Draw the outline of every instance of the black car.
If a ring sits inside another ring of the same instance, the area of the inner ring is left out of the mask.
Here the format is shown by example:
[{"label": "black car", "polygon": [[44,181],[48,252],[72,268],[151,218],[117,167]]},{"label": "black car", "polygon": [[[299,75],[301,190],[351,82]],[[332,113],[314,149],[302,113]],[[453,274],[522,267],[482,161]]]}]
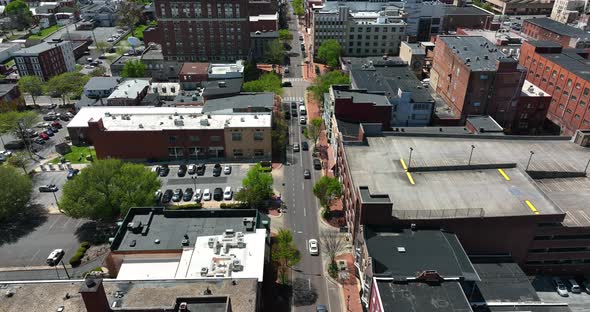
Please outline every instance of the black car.
[{"label": "black car", "polygon": [[302,142],[301,146],[302,150],[306,151],[309,150],[309,146],[307,142],[305,141],[303,142]]},{"label": "black car", "polygon": [[160,177],[166,177],[169,173],[170,170],[168,166],[167,165],[163,165],[160,169],[159,174]]},{"label": "black car", "polygon": [[303,174],[305,179],[309,179],[311,178],[311,174],[309,169],[305,169]]},{"label": "black car", "polygon": [[297,109],[297,102],[291,102],[291,108],[296,109]]},{"label": "black car", "polygon": [[10,150],[15,150],[22,149],[26,146],[24,146],[24,142],[21,140],[13,140],[15,141],[10,141],[5,144],[4,143],[4,148]]},{"label": "black car", "polygon": [[34,139],[34,142],[40,145],[41,145],[45,144],[45,140],[41,139],[43,138],[38,137]]},{"label": "black car", "polygon": [[281,85],[281,87],[292,87],[292,83],[288,81],[287,82],[283,82]]},{"label": "black car", "polygon": [[215,188],[213,194],[213,199],[217,201],[221,201],[223,198],[223,192],[222,188]]},{"label": "black car", "polygon": [[319,170],[323,169],[322,168],[322,165],[320,160],[316,158],[314,158],[313,161],[314,169]]},{"label": "black car", "polygon": [[213,172],[213,176],[216,177],[220,176],[222,171],[222,168],[220,164],[215,164],[214,167]]},{"label": "black car", "polygon": [[61,119],[63,121],[69,121],[70,119],[70,117],[66,115],[62,115],[58,118]]},{"label": "black car", "polygon": [[289,120],[291,119],[291,115],[290,114],[287,110],[284,114],[284,116],[285,120]]},{"label": "black car", "polygon": [[162,203],[168,203],[170,202],[173,195],[173,191],[171,189],[167,189],[164,193],[162,197]]},{"label": "black car", "polygon": [[58,187],[56,185],[52,184],[47,184],[49,185],[43,185],[39,187],[39,191],[42,192],[56,192],[58,191]]},{"label": "black car", "polygon": [[305,133],[305,130],[308,128],[305,126],[301,126],[301,133]]},{"label": "black car", "polygon": [[183,199],[185,201],[191,201],[192,197],[194,193],[194,192],[192,188],[186,188],[184,192]]},{"label": "black car", "polygon": [[76,176],[77,176],[80,170],[78,169],[71,169],[68,171],[67,178],[68,179],[72,179]]},{"label": "black car", "polygon": [[187,166],[183,164],[179,167],[177,175],[180,177],[184,177],[185,176],[187,171]]},{"label": "black car", "polygon": [[196,174],[200,176],[201,176],[205,174],[206,167],[207,166],[203,163],[197,165]]},{"label": "black car", "polygon": [[183,193],[182,194],[182,189],[176,189],[173,191],[172,200],[172,201],[177,202],[178,202],[182,199]]},{"label": "black car", "polygon": [[59,132],[59,128],[54,126],[50,126],[49,128],[48,126],[48,130],[50,130],[55,133]]},{"label": "black car", "polygon": [[292,109],[291,114],[293,117],[297,117],[298,115],[297,110],[296,109]]}]

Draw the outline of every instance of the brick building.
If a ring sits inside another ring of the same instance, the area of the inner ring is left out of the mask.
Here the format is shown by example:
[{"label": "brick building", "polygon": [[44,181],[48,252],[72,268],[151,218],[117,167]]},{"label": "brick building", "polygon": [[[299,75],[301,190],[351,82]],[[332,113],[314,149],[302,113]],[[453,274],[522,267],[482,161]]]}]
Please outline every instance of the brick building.
[{"label": "brick building", "polygon": [[525,79],[526,71],[518,65],[517,61],[510,57],[506,57],[495,45],[483,37],[479,36],[439,36],[434,52],[430,84],[449,106],[453,114],[460,116],[463,122],[470,115],[490,115],[501,125],[506,128],[510,128],[516,116],[516,105]]},{"label": "brick building", "polygon": [[13,53],[17,68],[20,76],[33,75],[37,76],[43,80],[46,81],[55,76],[65,72],[71,72],[75,70],[75,60],[72,43],[69,41],[64,41],[60,42],[51,42],[53,43],[44,42],[37,45],[22,49]]},{"label": "brick building", "polygon": [[[392,106],[388,99],[383,92],[372,92],[362,89],[353,89],[347,85],[332,85],[329,90],[329,97],[326,98],[326,106],[323,113],[329,112],[334,118],[349,122],[357,123],[361,122],[376,123],[380,123],[385,130],[391,128],[392,110]],[[328,120],[328,124],[332,120],[332,116],[325,116],[323,120]],[[327,125],[327,129],[331,129],[331,125]]]},{"label": "brick building", "polygon": [[200,86],[203,82],[208,80],[208,73],[209,63],[187,62],[188,63],[183,63],[179,73],[179,78],[181,86],[183,90],[195,90],[197,86]]},{"label": "brick building", "polygon": [[535,40],[556,42],[565,47],[576,48],[586,48],[590,47],[590,34],[581,29],[566,25],[549,18],[537,18],[533,19],[528,19],[523,21],[522,28],[522,33],[523,33]]},{"label": "brick building", "polygon": [[512,130],[512,134],[538,134],[542,130],[549,108],[551,100],[551,95],[533,84],[529,81],[525,81],[523,85],[516,109],[516,118],[513,119]]},{"label": "brick building", "polygon": [[571,136],[579,129],[590,129],[590,112],[588,104],[590,100],[590,65],[587,61],[590,57],[590,52],[584,49],[564,49],[557,43],[546,41],[529,41],[522,45],[519,63],[527,69],[527,79],[534,84],[551,95],[551,100],[548,112],[546,117],[560,128],[561,134]]}]

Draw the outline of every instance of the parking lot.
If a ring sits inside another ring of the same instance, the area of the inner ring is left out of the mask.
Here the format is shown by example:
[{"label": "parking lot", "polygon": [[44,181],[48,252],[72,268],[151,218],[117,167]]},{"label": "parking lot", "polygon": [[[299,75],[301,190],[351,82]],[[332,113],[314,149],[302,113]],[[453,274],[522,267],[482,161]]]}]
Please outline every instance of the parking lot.
[{"label": "parking lot", "polygon": [[[168,176],[159,178],[162,180],[162,192],[168,189],[172,190],[180,188],[184,191],[187,188],[192,188],[193,190],[200,189],[201,193],[208,188],[211,192],[218,187],[223,189],[227,186],[230,186],[234,192],[242,185],[242,180],[251,166],[251,164],[229,164],[232,169],[231,174],[227,175],[222,173],[219,177],[213,177],[213,164],[206,164],[206,170],[204,175],[200,176],[195,174],[191,175],[187,173],[184,177],[178,177],[178,170],[179,166],[170,166],[170,171]],[[222,163],[222,167],[226,165]]]},{"label": "parking lot", "polygon": [[[34,175],[33,180],[33,192],[31,200],[32,204],[37,204],[49,210],[55,211],[57,207],[55,199],[57,198],[59,200],[62,194],[63,190],[63,185],[65,184],[67,175],[67,171],[56,171],[58,170],[50,172],[42,172]],[[39,192],[39,186],[48,184],[52,184],[56,185],[59,189],[56,193],[47,192]]]},{"label": "parking lot", "polygon": [[[567,303],[573,312],[590,312],[590,294],[584,292],[577,294],[569,292],[569,297],[562,297],[556,292],[555,287],[552,282],[552,277],[544,276],[536,276],[532,282],[533,286],[537,292],[537,294],[542,301],[552,303]],[[565,278],[561,279],[565,281]]]}]

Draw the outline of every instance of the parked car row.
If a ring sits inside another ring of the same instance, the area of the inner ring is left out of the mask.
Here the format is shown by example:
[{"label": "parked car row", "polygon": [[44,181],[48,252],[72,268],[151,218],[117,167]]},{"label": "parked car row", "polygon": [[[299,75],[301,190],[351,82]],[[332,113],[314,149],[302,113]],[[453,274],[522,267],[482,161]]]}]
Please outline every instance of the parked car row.
[{"label": "parked car row", "polygon": [[[191,164],[187,165],[183,164],[179,166],[177,173],[177,177],[183,177],[187,174],[191,175],[204,176],[206,169],[206,164],[201,163],[199,164]],[[213,176],[216,177],[220,176],[222,172],[226,175],[231,174],[232,170],[231,166],[229,165],[222,166],[221,164],[214,164],[213,169]],[[170,173],[170,169],[168,165],[157,165],[152,167],[151,171],[160,176],[161,177],[166,177]]]},{"label": "parked car row", "polygon": [[565,279],[561,279],[557,277],[553,277],[553,283],[555,287],[558,294],[563,297],[568,297],[570,292],[576,294],[581,294],[583,291],[590,295],[590,279],[583,280],[583,283],[578,283],[575,278]]},{"label": "parked car row", "polygon": [[233,200],[233,191],[230,186],[226,186],[225,189],[219,188],[220,187],[214,189],[212,193],[209,187],[203,190],[199,189],[193,190],[191,187],[187,188],[183,191],[182,189],[178,188],[174,190],[168,189],[163,192],[160,190],[157,191],[155,195],[157,201],[164,204],[172,202],[179,202],[183,201],[188,202],[194,201],[196,202],[216,200],[216,201],[229,200]]}]

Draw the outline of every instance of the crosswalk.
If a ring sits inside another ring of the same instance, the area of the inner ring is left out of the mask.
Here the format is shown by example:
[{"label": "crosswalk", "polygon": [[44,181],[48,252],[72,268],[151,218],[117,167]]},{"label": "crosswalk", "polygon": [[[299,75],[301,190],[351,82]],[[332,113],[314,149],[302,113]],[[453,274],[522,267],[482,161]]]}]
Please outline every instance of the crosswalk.
[{"label": "crosswalk", "polygon": [[282,82],[302,82],[305,80],[302,78],[284,78],[283,77]]},{"label": "crosswalk", "polygon": [[304,98],[302,97],[283,97],[283,102],[300,102],[304,101]]}]

